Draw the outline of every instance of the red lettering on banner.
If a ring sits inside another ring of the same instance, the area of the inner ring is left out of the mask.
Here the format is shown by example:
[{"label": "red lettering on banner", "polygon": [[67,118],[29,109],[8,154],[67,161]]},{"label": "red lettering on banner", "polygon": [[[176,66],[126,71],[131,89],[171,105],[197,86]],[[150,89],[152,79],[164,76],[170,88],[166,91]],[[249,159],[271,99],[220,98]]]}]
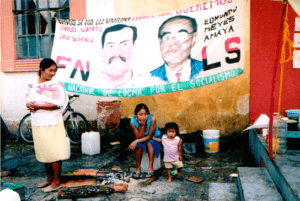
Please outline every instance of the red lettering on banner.
[{"label": "red lettering on banner", "polygon": [[208,8],[206,6],[207,2],[206,2],[204,3],[203,4],[203,10],[208,10]]},{"label": "red lettering on banner", "polygon": [[137,21],[142,20],[142,17],[134,17],[133,16],[132,21]]},{"label": "red lettering on banner", "polygon": [[188,13],[189,12],[189,8],[185,8],[187,9],[183,9],[183,11],[184,13]]},{"label": "red lettering on banner", "polygon": [[60,30],[62,31],[69,32],[77,32],[76,27],[60,26]]},{"label": "red lettering on banner", "polygon": [[156,17],[154,16],[147,16],[143,17],[143,19],[152,19]]},{"label": "red lettering on banner", "polygon": [[202,49],[202,59],[207,59],[207,57],[206,50],[207,46],[204,46]]},{"label": "red lettering on banner", "polygon": [[72,36],[73,43],[74,42],[88,42],[93,43],[94,41],[94,37],[83,37],[79,35],[78,37]]},{"label": "red lettering on banner", "polygon": [[237,47],[231,48],[229,47],[231,43],[239,43],[237,44],[241,43],[240,37],[232,37],[234,38],[230,38],[225,41],[225,48],[226,52],[234,51],[235,50],[239,50],[239,48]]},{"label": "red lettering on banner", "polygon": [[[192,12],[212,9],[215,6],[225,5],[226,3],[230,3],[234,0],[211,0],[213,1],[202,3],[204,4],[198,4],[198,5],[187,8],[181,10],[177,10],[176,13],[176,14],[180,15],[179,14]],[[163,16],[165,15],[161,15],[159,16]]]},{"label": "red lettering on banner", "polygon": [[102,31],[102,27],[100,26],[101,27],[97,26],[91,26],[87,27],[81,27],[80,31],[81,29],[81,32],[89,32],[98,31]]},{"label": "red lettering on banner", "polygon": [[157,17],[162,17],[170,15],[172,16],[172,13],[164,13],[166,14],[161,14]]},{"label": "red lettering on banner", "polygon": [[70,76],[70,78],[74,78],[78,68],[80,69],[81,77],[83,81],[87,81],[89,77],[90,70],[89,66],[90,62],[88,61],[86,62],[87,68],[86,72],[84,71],[81,60],[77,60],[75,64],[74,68]]},{"label": "red lettering on banner", "polygon": [[193,6],[191,7],[190,8],[190,12],[194,12],[193,8],[195,7]]},{"label": "red lettering on banner", "polygon": [[[78,68],[82,71],[84,71],[81,60],[77,60],[75,64],[74,69],[78,69]],[[90,70],[89,65],[90,62],[88,61],[86,62],[87,66],[87,72],[91,71]]]},{"label": "red lettering on banner", "polygon": [[[216,1],[210,1],[210,8],[214,7],[213,6],[213,3],[217,3],[217,6],[219,6],[219,0],[214,0]],[[225,1],[226,3],[226,0]]]},{"label": "red lettering on banner", "polygon": [[201,4],[197,4],[199,5],[196,5],[196,11],[202,11],[202,7]]},{"label": "red lettering on banner", "polygon": [[224,0],[223,4],[222,1],[223,0],[220,0],[220,4],[223,5],[226,3],[226,0]]},{"label": "red lettering on banner", "polygon": [[132,21],[135,21],[146,20],[155,18],[155,16],[145,16],[141,17],[134,17],[133,16]]},{"label": "red lettering on banner", "polygon": [[69,58],[62,56],[57,56],[56,61],[57,66],[60,67],[65,67],[66,65],[67,64],[62,64],[59,62],[64,61],[71,62],[71,58]]},{"label": "red lettering on banner", "polygon": [[[225,57],[225,59],[226,63],[230,64],[237,63],[240,61],[241,57],[241,52],[239,48],[240,47],[231,47],[229,46],[233,43],[238,44],[242,43],[240,37],[231,37],[233,38],[228,38],[225,42],[224,47],[225,45],[225,50],[226,52],[229,56]],[[208,64],[207,50],[207,46],[203,46],[205,47],[202,47],[202,57],[203,67],[204,71],[207,70],[213,69],[221,66],[221,62],[219,61],[214,63]],[[232,57],[229,57],[230,55]]]},{"label": "red lettering on banner", "polygon": [[70,38],[71,37],[63,34],[62,33],[59,37],[60,39],[65,40],[69,40]]},{"label": "red lettering on banner", "polygon": [[216,0],[214,1],[210,1],[210,8],[212,8],[214,3],[216,3],[217,6],[221,5],[225,5],[226,3],[230,3],[233,1],[231,0]]},{"label": "red lettering on banner", "polygon": [[[226,63],[230,64],[239,62],[241,57],[241,52],[239,48],[237,47],[230,48],[230,44],[232,43],[236,43],[239,44],[241,42],[239,37],[232,37],[234,38],[230,38],[225,41],[225,49],[227,53],[231,55],[231,57],[226,57],[225,59]],[[234,53],[236,57],[232,58],[232,55],[234,55]]]},{"label": "red lettering on banner", "polygon": [[207,46],[204,46],[202,49],[202,55],[203,69],[204,71],[216,68],[221,66],[221,62],[219,61],[220,62],[211,63],[213,64],[208,64],[208,60],[206,50]]}]

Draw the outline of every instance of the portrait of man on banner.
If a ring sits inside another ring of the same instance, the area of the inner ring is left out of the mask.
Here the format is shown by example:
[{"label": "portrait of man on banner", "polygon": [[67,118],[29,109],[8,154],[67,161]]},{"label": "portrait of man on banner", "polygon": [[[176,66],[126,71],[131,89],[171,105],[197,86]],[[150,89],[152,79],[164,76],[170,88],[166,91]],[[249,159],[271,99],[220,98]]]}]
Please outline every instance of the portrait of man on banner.
[{"label": "portrait of man on banner", "polygon": [[161,55],[164,62],[164,64],[157,68],[151,71],[151,77],[155,77],[159,78],[167,83],[171,83],[191,80],[197,77],[203,70],[203,65],[202,61],[197,60],[191,57],[191,51],[197,40],[198,33],[197,32],[197,23],[195,19],[191,17],[181,15],[177,15],[179,16],[172,17],[163,22],[160,26],[158,32],[158,39],[160,46]]},{"label": "portrait of man on banner", "polygon": [[102,35],[102,64],[103,70],[93,79],[92,84],[94,87],[105,88],[133,88],[139,86],[144,86],[144,77],[131,69],[133,58],[134,48],[135,42],[137,38],[137,28],[134,26],[130,26],[123,24],[118,24],[109,27],[105,29]]},{"label": "portrait of man on banner", "polygon": [[167,93],[197,88],[231,79],[242,74],[244,65],[244,31],[243,27],[245,11],[245,1],[235,0],[220,5],[214,4],[206,10],[196,6],[154,16],[127,17],[74,20],[57,20],[55,38],[51,57],[60,64],[56,77],[67,86],[68,91],[99,96],[128,97],[144,96]]}]

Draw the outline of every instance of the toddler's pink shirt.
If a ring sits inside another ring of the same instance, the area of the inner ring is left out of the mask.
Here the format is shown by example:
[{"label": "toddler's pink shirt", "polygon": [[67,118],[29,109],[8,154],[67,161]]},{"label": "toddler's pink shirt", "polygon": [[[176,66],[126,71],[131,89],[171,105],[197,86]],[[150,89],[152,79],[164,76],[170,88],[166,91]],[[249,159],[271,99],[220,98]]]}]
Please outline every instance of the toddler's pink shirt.
[{"label": "toddler's pink shirt", "polygon": [[167,136],[168,135],[163,135],[162,139],[162,143],[164,148],[164,162],[174,162],[179,160],[179,157],[178,144],[180,140],[180,139],[177,135],[173,140],[169,140]]}]

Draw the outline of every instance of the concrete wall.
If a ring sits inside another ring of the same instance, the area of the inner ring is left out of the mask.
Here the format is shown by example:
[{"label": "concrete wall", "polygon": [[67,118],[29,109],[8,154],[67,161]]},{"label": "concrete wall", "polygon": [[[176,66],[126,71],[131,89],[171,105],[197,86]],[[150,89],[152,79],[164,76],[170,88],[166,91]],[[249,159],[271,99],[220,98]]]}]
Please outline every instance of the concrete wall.
[{"label": "concrete wall", "polygon": [[[25,101],[26,85],[29,80],[37,76],[37,72],[25,72],[21,73],[1,73],[1,114],[5,122],[9,128],[13,135],[16,135],[18,131],[17,131],[19,123],[22,118],[27,112],[25,105]],[[81,95],[79,100],[75,101],[72,106],[75,110],[83,114],[90,120],[97,120],[97,113],[96,109],[97,107],[97,103],[100,98],[98,97],[94,97],[86,95]]]},{"label": "concrete wall", "polygon": [[[130,98],[121,98],[122,106],[122,116],[132,116],[136,104],[142,102],[148,105],[151,112],[157,117],[159,127],[164,126],[166,122],[173,121],[179,123],[181,131],[189,132],[206,129],[220,129],[220,135],[226,135],[241,130],[246,127],[249,121],[249,109],[250,55],[249,45],[250,19],[250,1],[247,0],[244,30],[245,30],[245,53],[246,57],[245,66],[245,74],[227,81],[207,86],[186,91],[158,95],[154,96]],[[207,0],[188,0],[184,1],[178,0],[131,0],[125,1],[119,0],[115,0],[116,13],[116,17],[129,16],[145,16],[161,14],[185,8],[205,2]]]}]

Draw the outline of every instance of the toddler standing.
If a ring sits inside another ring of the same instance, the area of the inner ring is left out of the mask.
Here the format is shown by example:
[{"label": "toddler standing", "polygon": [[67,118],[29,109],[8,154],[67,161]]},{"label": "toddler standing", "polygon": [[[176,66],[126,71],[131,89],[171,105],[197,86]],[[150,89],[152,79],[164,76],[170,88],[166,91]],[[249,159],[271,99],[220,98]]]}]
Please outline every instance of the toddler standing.
[{"label": "toddler standing", "polygon": [[[168,175],[168,179],[167,182],[171,182],[172,180],[172,176],[171,171],[172,173],[173,164],[177,169],[177,173],[178,178],[181,178],[181,168],[183,167],[182,158],[182,141],[179,137],[179,128],[177,124],[173,122],[165,124],[165,130],[167,133],[167,135],[163,135],[161,141],[163,145],[164,149],[164,159],[165,167],[167,171]],[[161,140],[159,139],[154,139],[157,140]]]}]

